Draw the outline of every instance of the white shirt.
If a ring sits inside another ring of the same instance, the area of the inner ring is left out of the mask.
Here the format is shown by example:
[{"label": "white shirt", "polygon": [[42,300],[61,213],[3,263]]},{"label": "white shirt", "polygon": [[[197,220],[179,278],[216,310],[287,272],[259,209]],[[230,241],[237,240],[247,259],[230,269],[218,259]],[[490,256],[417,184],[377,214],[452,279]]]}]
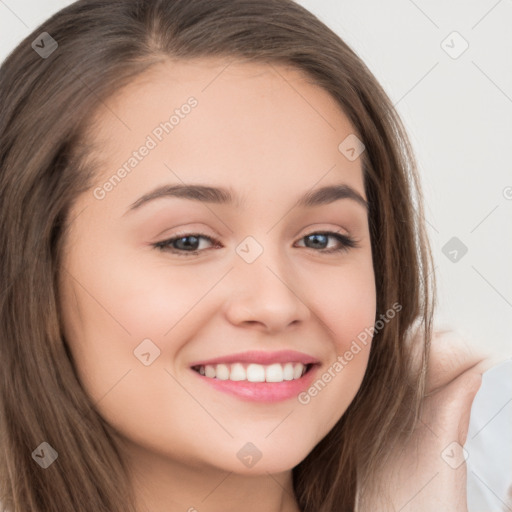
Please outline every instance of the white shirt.
[{"label": "white shirt", "polygon": [[468,436],[464,447],[466,451],[468,512],[512,512],[512,502],[511,497],[507,495],[508,489],[512,490],[512,358],[492,367],[483,374],[481,386],[472,404]]}]

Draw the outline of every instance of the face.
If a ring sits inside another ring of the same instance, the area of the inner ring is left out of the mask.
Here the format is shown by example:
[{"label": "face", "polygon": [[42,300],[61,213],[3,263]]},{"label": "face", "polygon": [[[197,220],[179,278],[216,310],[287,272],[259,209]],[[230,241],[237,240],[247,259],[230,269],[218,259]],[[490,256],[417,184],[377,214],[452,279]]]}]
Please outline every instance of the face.
[{"label": "face", "polygon": [[[107,107],[97,115],[91,135],[101,148],[102,166],[94,188],[80,196],[74,205],[65,244],[60,283],[64,330],[81,382],[100,414],[118,433],[125,451],[191,468],[213,468],[245,474],[287,471],[300,462],[339,420],[359,389],[367,364],[370,343],[353,350],[355,338],[375,322],[376,297],[361,158],[349,159],[337,148],[355,129],[328,93],[311,83],[296,69],[260,64],[204,60],[160,63],[110,99]],[[337,187],[334,192],[319,194],[321,187]],[[221,189],[179,189],[187,185]]]}]

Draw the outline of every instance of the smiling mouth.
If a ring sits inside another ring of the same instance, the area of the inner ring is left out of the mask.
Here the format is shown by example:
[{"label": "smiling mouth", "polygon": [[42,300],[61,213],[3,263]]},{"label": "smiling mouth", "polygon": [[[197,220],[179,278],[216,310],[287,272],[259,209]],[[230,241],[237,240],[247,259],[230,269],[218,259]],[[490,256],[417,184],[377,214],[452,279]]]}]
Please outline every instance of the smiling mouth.
[{"label": "smiling mouth", "polygon": [[253,363],[248,364],[244,363],[202,365],[193,366],[192,369],[204,377],[219,380],[227,381],[268,382],[276,383],[297,380],[303,377],[314,365],[295,362],[288,362],[286,363],[275,363],[268,365],[264,365]]}]

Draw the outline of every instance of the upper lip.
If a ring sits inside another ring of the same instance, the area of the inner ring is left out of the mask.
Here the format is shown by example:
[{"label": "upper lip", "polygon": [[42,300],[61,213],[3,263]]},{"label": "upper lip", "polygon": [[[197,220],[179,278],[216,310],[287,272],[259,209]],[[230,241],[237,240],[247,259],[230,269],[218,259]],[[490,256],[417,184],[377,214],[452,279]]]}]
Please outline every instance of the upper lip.
[{"label": "upper lip", "polygon": [[310,364],[315,364],[319,362],[317,358],[301,352],[290,350],[275,351],[271,352],[265,351],[253,351],[221,356],[211,359],[194,362],[190,367],[223,364],[229,364],[238,362],[245,363],[254,363],[264,365],[269,365],[275,363],[297,362],[305,365]]}]

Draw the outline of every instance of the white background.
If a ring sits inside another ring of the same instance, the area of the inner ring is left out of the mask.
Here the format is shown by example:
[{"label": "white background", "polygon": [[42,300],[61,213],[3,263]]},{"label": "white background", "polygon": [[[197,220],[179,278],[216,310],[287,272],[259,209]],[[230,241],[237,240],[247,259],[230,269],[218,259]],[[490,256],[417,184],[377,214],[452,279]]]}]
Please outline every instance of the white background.
[{"label": "white background", "polygon": [[[439,291],[438,326],[454,328],[472,342],[502,356],[512,355],[512,129],[512,0],[451,1],[389,0],[385,2],[353,0],[300,0],[300,4],[309,9],[346,41],[364,61],[383,86],[403,119],[417,156],[426,200],[426,213],[435,260]],[[0,0],[0,61],[27,35],[52,14],[72,2],[60,0]],[[451,237],[457,237],[467,246],[468,252],[453,263],[441,250]],[[442,47],[450,47],[452,53],[460,51],[463,40],[450,34],[456,30],[470,46],[457,58],[451,58]]]}]

